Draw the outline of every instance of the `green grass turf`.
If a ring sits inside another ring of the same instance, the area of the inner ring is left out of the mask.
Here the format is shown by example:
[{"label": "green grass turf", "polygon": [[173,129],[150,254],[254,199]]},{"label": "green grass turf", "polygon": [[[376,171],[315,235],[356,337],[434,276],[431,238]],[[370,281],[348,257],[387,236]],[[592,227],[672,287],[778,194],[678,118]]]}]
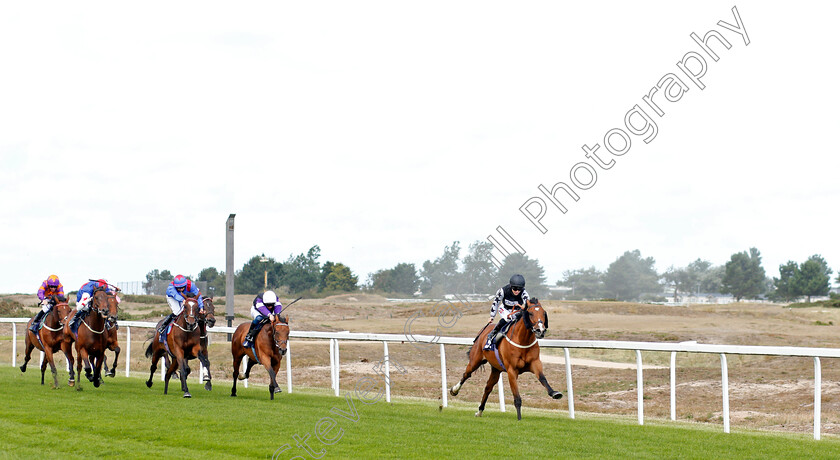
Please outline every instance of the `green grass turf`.
[{"label": "green grass turf", "polygon": [[[230,382],[217,382],[212,392],[206,392],[193,375],[189,383],[193,398],[184,400],[177,381],[171,382],[169,395],[165,396],[157,373],[152,389],[147,389],[142,379],[118,377],[97,388],[85,380],[83,392],[64,386],[56,391],[40,384],[40,372],[32,366],[24,375],[15,368],[0,366],[0,458],[85,458],[106,456],[120,458],[270,458],[286,443],[292,447],[275,458],[314,458],[296,445],[295,435],[302,439],[309,435],[308,444],[322,458],[461,458],[648,458],[652,459],[789,458],[839,458],[840,441],[834,437],[817,442],[807,436],[749,432],[722,433],[719,426],[673,424],[660,421],[638,426],[633,420],[588,416],[571,421],[565,412],[550,412],[524,409],[523,421],[517,422],[512,406],[505,414],[489,408],[481,419],[473,416],[477,402],[439,410],[438,402],[405,400],[364,404],[350,386],[360,381],[349,381],[341,398],[312,391],[283,392],[270,402],[267,387],[238,388],[239,397],[230,398]],[[333,444],[323,444],[314,435],[319,419],[323,437]],[[376,396],[379,389],[370,387],[367,396]],[[67,373],[59,373],[63,386]]]}]

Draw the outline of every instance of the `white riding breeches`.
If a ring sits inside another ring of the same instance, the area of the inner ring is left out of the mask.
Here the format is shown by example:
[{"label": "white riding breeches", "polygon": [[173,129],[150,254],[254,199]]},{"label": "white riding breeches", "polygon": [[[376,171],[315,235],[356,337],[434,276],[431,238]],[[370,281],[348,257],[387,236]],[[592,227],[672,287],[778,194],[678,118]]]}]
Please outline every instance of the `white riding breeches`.
[{"label": "white riding breeches", "polygon": [[183,302],[179,301],[176,299],[172,297],[167,297],[167,301],[172,311],[173,315],[177,315],[180,314],[183,308]]}]

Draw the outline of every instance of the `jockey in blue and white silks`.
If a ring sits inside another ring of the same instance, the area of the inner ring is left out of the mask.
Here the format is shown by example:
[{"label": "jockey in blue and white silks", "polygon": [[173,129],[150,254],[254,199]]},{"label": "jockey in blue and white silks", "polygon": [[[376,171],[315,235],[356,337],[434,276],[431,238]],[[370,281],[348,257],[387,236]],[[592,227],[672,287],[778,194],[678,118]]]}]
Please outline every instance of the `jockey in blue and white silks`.
[{"label": "jockey in blue and white silks", "polygon": [[182,275],[177,275],[166,289],[166,298],[172,313],[165,318],[158,330],[163,333],[171,321],[180,314],[183,309],[183,302],[187,296],[195,297],[198,303],[200,310],[203,310],[204,306],[203,300],[200,294],[199,288],[195,285],[186,277]]}]

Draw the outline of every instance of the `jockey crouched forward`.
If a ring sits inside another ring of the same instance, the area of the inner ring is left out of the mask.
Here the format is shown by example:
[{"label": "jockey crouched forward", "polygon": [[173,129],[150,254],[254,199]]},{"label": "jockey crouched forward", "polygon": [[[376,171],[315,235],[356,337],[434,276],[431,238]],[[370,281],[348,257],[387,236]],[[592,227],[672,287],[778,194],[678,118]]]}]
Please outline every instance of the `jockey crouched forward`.
[{"label": "jockey crouched forward", "polygon": [[172,313],[166,317],[158,330],[162,336],[167,327],[183,310],[183,306],[186,296],[196,297],[200,310],[203,311],[204,305],[199,288],[195,285],[186,277],[182,275],[177,275],[167,288],[166,293],[167,301],[171,309]]},{"label": "jockey crouched forward", "polygon": [[51,297],[56,295],[60,302],[66,301],[65,296],[64,289],[57,275],[53,274],[43,281],[37,293],[40,303],[41,310],[36,315],[33,320],[30,330],[37,333],[41,321],[54,306]]},{"label": "jockey crouched forward", "polygon": [[[89,313],[93,292],[98,288],[104,288],[107,293],[111,293],[114,292],[106,280],[102,279],[92,280],[82,286],[77,293],[76,306],[76,313],[71,322],[70,328],[73,333],[77,332],[80,321]],[[120,302],[119,295],[116,298],[118,305]]]},{"label": "jockey crouched forward", "polygon": [[492,349],[492,343],[498,344],[504,336],[499,333],[505,325],[516,319],[515,315],[515,311],[527,303],[529,296],[524,289],[525,283],[525,277],[519,274],[515,274],[510,279],[509,284],[499,289],[496,294],[491,309],[489,323],[492,323],[497,311],[501,318],[493,330],[488,336],[484,349],[488,350]]},{"label": "jockey crouched forward", "polygon": [[267,322],[274,321],[275,315],[279,315],[283,308],[282,304],[278,301],[275,293],[269,290],[264,293],[259,295],[254,300],[250,312],[253,319],[249,330],[242,345],[247,348],[253,346],[254,340],[256,335]]}]

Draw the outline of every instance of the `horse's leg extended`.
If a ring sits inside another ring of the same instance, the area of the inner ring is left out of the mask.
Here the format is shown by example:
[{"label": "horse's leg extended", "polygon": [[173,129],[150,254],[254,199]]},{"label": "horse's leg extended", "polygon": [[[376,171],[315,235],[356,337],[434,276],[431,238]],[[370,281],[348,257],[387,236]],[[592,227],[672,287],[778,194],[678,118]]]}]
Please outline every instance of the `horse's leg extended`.
[{"label": "horse's leg extended", "polygon": [[72,351],[72,344],[68,341],[64,340],[66,341],[62,341],[61,346],[62,351],[67,359],[69,375],[68,384],[71,387],[75,385],[74,361]]},{"label": "horse's leg extended", "polygon": [[472,373],[480,366],[486,362],[483,357],[483,353],[481,351],[481,345],[482,341],[477,340],[470,351],[469,362],[459,382],[450,388],[450,394],[453,396],[457,396],[462,385],[470,378]]},{"label": "horse's leg extended", "polygon": [[233,372],[232,376],[233,380],[233,386],[231,392],[231,396],[234,397],[236,396],[236,386],[239,379],[239,373],[242,357],[243,359],[244,354],[240,353],[238,354],[232,350],[233,358]]},{"label": "horse's leg extended", "polygon": [[153,351],[151,359],[150,372],[149,378],[146,382],[147,387],[151,388],[153,384],[153,378],[159,361],[164,352],[161,347],[154,344],[152,346]]},{"label": "horse's leg extended", "polygon": [[513,369],[508,369],[508,378],[511,391],[514,397],[514,403],[517,413],[517,419],[521,421],[521,397],[519,392],[518,383],[518,378],[519,372]]},{"label": "horse's leg extended", "polygon": [[538,359],[531,363],[530,368],[531,372],[538,376],[538,379],[542,385],[547,389],[548,395],[554,399],[559,399],[563,396],[561,392],[552,389],[545,376],[543,372],[543,367],[541,361]]},{"label": "horse's leg extended", "polygon": [[171,377],[175,372],[178,368],[178,358],[167,361],[168,363],[167,369],[166,371],[164,381],[164,394],[168,394],[168,385]]},{"label": "horse's leg extended", "polygon": [[246,370],[244,376],[240,376],[240,380],[245,380],[249,378],[251,369],[257,364],[257,361],[249,358],[249,359],[246,366]]},{"label": "horse's leg extended", "polygon": [[197,357],[205,369],[205,374],[203,380],[205,382],[205,389],[209,392],[212,388],[212,380],[210,372],[210,365],[209,360],[206,354],[206,350],[199,346],[197,353]]},{"label": "horse's leg extended", "polygon": [[280,392],[279,386],[277,385],[276,378],[276,374],[270,364],[266,364],[265,367],[269,375],[270,379],[269,391],[270,393],[270,399],[273,400],[275,392]]},{"label": "horse's leg extended", "polygon": [[[111,377],[115,377],[117,365],[118,365],[118,360],[120,353],[121,349],[118,345],[114,345],[113,351],[115,352],[114,360],[110,371],[106,370],[107,376]],[[128,362],[126,364],[128,367]],[[104,360],[103,363],[104,366]],[[103,355],[104,357],[104,352]]]},{"label": "horse's leg extended", "polygon": [[32,352],[35,347],[30,338],[30,332],[27,327],[26,331],[25,342],[24,363],[20,367],[21,372],[25,373],[26,371],[27,363],[30,361]]},{"label": "horse's leg extended", "polygon": [[496,385],[499,379],[501,371],[495,368],[491,368],[491,373],[486,384],[483,396],[478,410],[475,415],[477,417],[481,416],[485,408],[486,402],[490,393],[495,385]]},{"label": "horse's leg extended", "polygon": [[[52,389],[58,389],[57,370],[54,361],[54,354],[51,346],[46,346],[44,350],[45,354],[45,363],[48,363],[53,377],[53,384]],[[42,368],[42,385],[44,378],[44,371]]]},{"label": "horse's leg extended", "polygon": [[[81,369],[83,364],[88,357],[87,350],[80,346],[77,340],[76,345],[77,356],[78,358],[76,362],[77,374],[81,376]],[[80,391],[82,390],[82,380],[80,376],[80,378],[77,386],[77,390]]]},{"label": "horse's leg extended", "polygon": [[178,364],[181,370],[181,378],[180,376],[182,390],[184,394],[183,395],[184,398],[190,398],[191,396],[188,390],[187,383],[187,375],[186,370],[187,364],[187,360],[184,356],[178,359]]},{"label": "horse's leg extended", "polygon": [[93,381],[94,387],[99,387],[102,382],[102,368],[104,361],[105,354],[104,353],[104,349],[100,350],[91,358],[92,360],[91,364],[93,368]]}]

